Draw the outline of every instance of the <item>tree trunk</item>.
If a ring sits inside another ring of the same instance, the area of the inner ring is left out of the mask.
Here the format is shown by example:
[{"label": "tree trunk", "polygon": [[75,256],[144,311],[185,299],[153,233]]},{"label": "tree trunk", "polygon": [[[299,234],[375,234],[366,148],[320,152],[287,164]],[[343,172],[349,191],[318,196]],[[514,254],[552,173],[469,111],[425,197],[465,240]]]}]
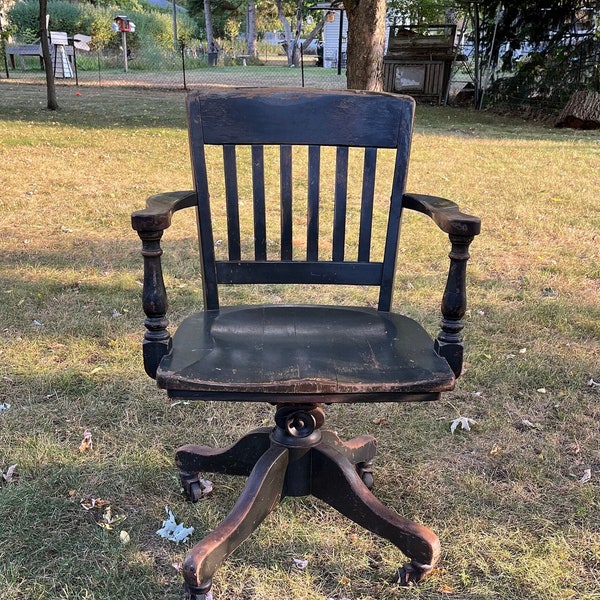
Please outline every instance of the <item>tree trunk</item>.
[{"label": "tree trunk", "polygon": [[347,89],[373,90],[377,91],[382,89],[383,58],[385,45],[385,24],[386,0],[345,0],[344,5],[347,11],[348,25],[347,52]]},{"label": "tree trunk", "polygon": [[325,16],[324,15],[314,28],[306,38],[304,43],[306,48],[308,48],[312,41],[316,39],[323,29],[326,22]]},{"label": "tree trunk", "polygon": [[256,10],[255,0],[249,0],[248,2],[246,14],[247,21],[246,26],[246,38],[247,46],[246,53],[253,57],[258,57],[257,46]]},{"label": "tree trunk", "polygon": [[210,4],[210,0],[204,0],[204,5],[205,25],[207,41],[207,48],[208,52],[216,52],[217,50],[214,43],[214,39],[212,21],[212,16]]},{"label": "tree trunk", "polygon": [[600,129],[600,93],[592,92],[579,91],[574,93],[560,114],[555,125],[557,127],[566,127],[578,129]]},{"label": "tree trunk", "polygon": [[50,110],[58,110],[59,106],[57,100],[56,90],[53,69],[49,40],[47,18],[47,0],[39,0],[40,13],[39,14],[40,34],[42,51],[47,87],[47,108]]},{"label": "tree trunk", "polygon": [[294,46],[291,25],[286,16],[284,11],[283,0],[276,0],[276,2],[278,17],[284,29],[285,49],[287,56],[288,66],[292,66],[294,63]]}]

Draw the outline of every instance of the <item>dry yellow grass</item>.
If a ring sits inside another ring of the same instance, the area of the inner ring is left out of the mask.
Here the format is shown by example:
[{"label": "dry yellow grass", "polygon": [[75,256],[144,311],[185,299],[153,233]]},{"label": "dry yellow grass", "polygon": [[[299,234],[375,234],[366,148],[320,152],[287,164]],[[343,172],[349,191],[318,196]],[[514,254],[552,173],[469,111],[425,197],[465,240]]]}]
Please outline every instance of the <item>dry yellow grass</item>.
[{"label": "dry yellow grass", "polygon": [[[467,370],[454,393],[435,405],[330,407],[327,420],[344,438],[368,431],[380,440],[375,475],[378,495],[398,511],[432,526],[443,542],[441,567],[418,589],[402,590],[391,581],[403,558],[397,551],[310,498],[287,501],[217,573],[214,597],[229,600],[421,599],[592,600],[600,599],[600,388],[588,382],[600,382],[600,137],[594,132],[559,131],[483,113],[418,107],[409,190],[444,195],[482,218],[484,230],[473,246],[470,268],[470,309],[467,326]],[[141,369],[140,247],[128,218],[151,193],[191,187],[182,93],[82,88],[79,98],[69,88],[59,89],[60,113],[47,113],[43,88],[17,85],[0,80],[0,152],[2,171],[0,238],[0,403],[12,405],[0,414],[0,470],[17,463],[16,481],[0,484],[0,586],[2,599],[179,599],[181,578],[172,565],[181,561],[185,551],[156,537],[167,503],[181,520],[197,527],[193,542],[226,514],[243,482],[219,476],[213,496],[193,506],[182,499],[171,460],[173,448],[193,440],[218,446],[271,419],[271,408],[260,405],[224,406],[210,403],[170,406]],[[411,215],[403,232],[400,264],[412,264],[398,274],[396,306],[423,319],[433,334],[447,263],[447,242],[427,220]],[[174,323],[200,303],[193,225],[182,216],[166,236],[164,261]],[[81,498],[102,497],[125,519],[113,532],[97,526],[103,514],[81,508]],[[461,415],[478,421],[471,432],[450,433],[450,422]],[[78,451],[85,429],[93,432],[93,450]],[[293,558],[309,560],[306,570],[296,569]],[[127,530],[132,542],[122,545],[119,530]]]}]

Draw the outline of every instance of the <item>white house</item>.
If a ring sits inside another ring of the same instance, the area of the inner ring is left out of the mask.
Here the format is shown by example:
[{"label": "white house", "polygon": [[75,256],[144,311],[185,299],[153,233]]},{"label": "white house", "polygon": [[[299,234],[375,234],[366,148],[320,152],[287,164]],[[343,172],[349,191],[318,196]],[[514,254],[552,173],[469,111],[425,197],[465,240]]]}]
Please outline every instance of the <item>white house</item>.
[{"label": "white house", "polygon": [[[346,68],[346,52],[348,25],[348,21],[346,12],[343,7],[332,9],[328,7],[322,7],[326,15],[326,21],[322,31],[323,51],[323,68],[338,68],[338,61],[341,53],[341,68]],[[386,51],[389,36],[389,32],[391,23],[387,20],[386,25]],[[340,26],[341,28],[341,40],[340,37]]]},{"label": "white house", "polygon": [[341,60],[341,68],[346,68],[346,51],[348,24],[348,20],[345,10],[341,9],[335,9],[333,10],[323,9],[328,10],[325,24],[322,31],[323,51],[323,68],[338,68],[338,60]]}]

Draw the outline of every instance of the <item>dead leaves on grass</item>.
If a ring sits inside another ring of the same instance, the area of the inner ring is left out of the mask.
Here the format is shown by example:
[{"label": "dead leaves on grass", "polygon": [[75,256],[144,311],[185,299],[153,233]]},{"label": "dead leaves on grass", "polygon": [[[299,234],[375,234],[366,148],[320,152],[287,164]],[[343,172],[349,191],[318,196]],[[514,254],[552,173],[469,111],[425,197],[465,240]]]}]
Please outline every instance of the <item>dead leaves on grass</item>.
[{"label": "dead leaves on grass", "polygon": [[164,538],[177,544],[181,542],[186,543],[194,531],[194,527],[187,528],[181,523],[177,524],[174,514],[166,505],[165,510],[167,514],[167,519],[163,520],[161,528],[155,532],[156,534]]},{"label": "dead leaves on grass", "polygon": [[85,430],[84,433],[83,439],[79,447],[79,452],[84,452],[91,451],[93,447],[92,434],[89,430]]},{"label": "dead leaves on grass", "polygon": [[471,431],[471,425],[477,425],[477,423],[474,419],[467,417],[460,416],[453,420],[450,426],[450,430],[453,435],[460,424],[461,430]]},{"label": "dead leaves on grass", "polygon": [[9,466],[6,472],[0,471],[0,484],[10,484],[15,482],[18,476],[15,471],[18,464],[14,464]]}]

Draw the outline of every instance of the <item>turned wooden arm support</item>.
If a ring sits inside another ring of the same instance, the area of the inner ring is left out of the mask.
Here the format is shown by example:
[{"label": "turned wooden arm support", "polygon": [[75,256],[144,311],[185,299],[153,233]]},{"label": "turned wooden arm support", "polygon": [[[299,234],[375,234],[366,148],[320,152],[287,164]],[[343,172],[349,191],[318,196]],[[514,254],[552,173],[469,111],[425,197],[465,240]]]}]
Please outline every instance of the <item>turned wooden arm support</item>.
[{"label": "turned wooden arm support", "polygon": [[457,377],[461,375],[463,360],[463,345],[461,332],[464,326],[462,319],[466,311],[467,304],[466,285],[466,264],[469,258],[469,247],[475,235],[480,233],[481,224],[479,218],[462,213],[456,204],[446,199],[430,196],[411,194],[405,194],[403,201],[403,207],[428,215],[444,232],[448,233],[451,244],[449,272],[441,305],[442,318],[441,323],[441,330],[435,342],[435,348],[439,355],[445,358]]},{"label": "turned wooden arm support", "polygon": [[132,213],[132,227],[137,231],[142,243],[142,254],[144,258],[144,273],[142,303],[146,316],[145,323],[146,330],[143,345],[144,368],[149,375],[154,378],[161,358],[171,350],[171,338],[167,330],[168,322],[166,315],[168,307],[168,300],[162,272],[161,259],[162,251],[160,243],[164,230],[170,226],[173,213],[181,209],[196,206],[196,193],[192,191],[184,191],[156,195],[149,198],[145,209]]}]

